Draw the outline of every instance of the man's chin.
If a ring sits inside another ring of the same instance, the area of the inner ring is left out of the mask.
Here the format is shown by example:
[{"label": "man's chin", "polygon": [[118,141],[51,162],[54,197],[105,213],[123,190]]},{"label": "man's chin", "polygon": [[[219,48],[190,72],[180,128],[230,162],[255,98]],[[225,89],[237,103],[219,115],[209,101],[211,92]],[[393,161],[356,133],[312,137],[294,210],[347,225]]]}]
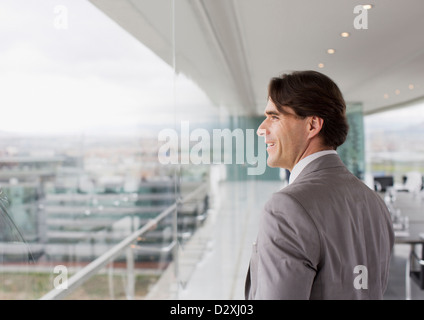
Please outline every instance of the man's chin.
[{"label": "man's chin", "polygon": [[279,166],[273,161],[269,159],[271,158],[268,158],[267,161],[267,165],[272,168],[275,168]]},{"label": "man's chin", "polygon": [[281,162],[277,161],[275,161],[272,157],[268,156],[267,161],[267,166],[273,168],[284,168],[283,164]]}]

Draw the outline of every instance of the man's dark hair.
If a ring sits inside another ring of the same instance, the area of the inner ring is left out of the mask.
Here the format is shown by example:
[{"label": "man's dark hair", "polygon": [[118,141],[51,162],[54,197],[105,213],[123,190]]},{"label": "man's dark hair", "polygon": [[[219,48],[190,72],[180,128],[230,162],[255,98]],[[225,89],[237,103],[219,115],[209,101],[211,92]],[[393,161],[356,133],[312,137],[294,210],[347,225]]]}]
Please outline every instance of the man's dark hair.
[{"label": "man's dark hair", "polygon": [[296,71],[290,74],[284,74],[279,77],[272,78],[268,87],[268,96],[275,105],[279,112],[284,113],[283,107],[289,107],[294,110],[297,116],[304,118],[310,116],[318,116],[324,120],[320,135],[323,139],[324,144],[335,149],[339,146],[344,143],[349,129],[346,116],[346,105],[342,93],[334,81],[327,76],[319,72],[310,70],[304,71]]}]

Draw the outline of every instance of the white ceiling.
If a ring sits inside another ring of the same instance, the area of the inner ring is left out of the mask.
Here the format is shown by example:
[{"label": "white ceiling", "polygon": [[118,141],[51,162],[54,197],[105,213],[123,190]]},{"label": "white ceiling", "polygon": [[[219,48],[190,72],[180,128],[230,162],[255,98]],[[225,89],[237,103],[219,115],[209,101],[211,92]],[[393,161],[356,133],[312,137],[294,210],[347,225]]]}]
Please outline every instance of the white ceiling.
[{"label": "white ceiling", "polygon": [[[120,0],[88,0],[168,63],[197,83],[216,104],[228,107],[233,113],[262,114],[266,101],[266,88],[271,77],[295,70],[314,69],[322,72],[333,78],[342,91],[347,102],[362,102],[366,114],[403,106],[424,99],[424,0],[373,0],[363,2],[358,0]],[[368,11],[368,29],[355,29],[354,20],[359,14],[354,14],[354,6],[367,3],[373,4],[374,8]],[[334,48],[337,52],[332,55],[327,54],[327,48]],[[350,37],[342,38],[340,32],[350,32]],[[326,67],[319,69],[318,63],[323,63]]]}]

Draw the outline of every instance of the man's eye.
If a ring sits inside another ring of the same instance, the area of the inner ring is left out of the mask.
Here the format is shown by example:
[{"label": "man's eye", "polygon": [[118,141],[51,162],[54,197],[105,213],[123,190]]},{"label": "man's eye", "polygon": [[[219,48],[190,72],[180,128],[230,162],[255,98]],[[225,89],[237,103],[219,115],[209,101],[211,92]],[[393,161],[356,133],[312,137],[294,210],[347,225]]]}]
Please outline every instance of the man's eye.
[{"label": "man's eye", "polygon": [[276,120],[280,119],[276,116],[272,116],[271,118]]}]

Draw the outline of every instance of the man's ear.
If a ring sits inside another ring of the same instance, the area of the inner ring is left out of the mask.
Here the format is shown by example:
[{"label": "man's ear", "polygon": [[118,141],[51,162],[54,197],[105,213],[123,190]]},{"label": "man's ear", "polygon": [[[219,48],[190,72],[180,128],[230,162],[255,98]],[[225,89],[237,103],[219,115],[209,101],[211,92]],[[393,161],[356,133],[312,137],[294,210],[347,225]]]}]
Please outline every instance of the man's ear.
[{"label": "man's ear", "polygon": [[310,116],[308,120],[308,127],[309,133],[308,138],[312,138],[319,134],[323,126],[324,122],[325,121],[321,118],[317,116]]}]

